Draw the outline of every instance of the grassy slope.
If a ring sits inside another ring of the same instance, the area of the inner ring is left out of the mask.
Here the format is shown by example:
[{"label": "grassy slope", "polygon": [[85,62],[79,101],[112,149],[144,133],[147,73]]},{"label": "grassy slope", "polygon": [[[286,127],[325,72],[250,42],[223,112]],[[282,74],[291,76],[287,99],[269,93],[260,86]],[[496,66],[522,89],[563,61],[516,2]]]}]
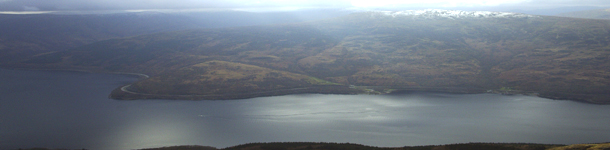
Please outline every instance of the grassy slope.
[{"label": "grassy slope", "polygon": [[548,149],[551,150],[605,150],[610,149],[610,143],[603,143],[601,144],[577,144],[565,146]]},{"label": "grassy slope", "polygon": [[132,85],[136,92],[155,94],[161,94],[168,93],[182,95],[203,95],[226,94],[235,94],[275,90],[282,89],[286,90],[319,85],[334,85],[334,83],[329,82],[305,75],[297,74],[284,71],[279,71],[251,65],[222,61],[208,61],[179,69],[167,75],[162,75],[156,76],[144,81],[138,82]]},{"label": "grassy slope", "polygon": [[[154,77],[140,82],[132,90],[152,94],[218,94],[234,92],[238,89],[222,84],[226,89],[215,88],[223,82],[204,81],[212,84],[200,85],[200,78],[195,73],[184,69],[202,68],[196,65],[215,60],[255,66],[279,72],[286,72],[346,85],[381,86],[398,89],[425,87],[439,88],[453,87],[479,89],[509,89],[539,93],[544,97],[579,100],[600,103],[610,102],[607,89],[610,89],[610,21],[551,17],[476,19],[443,19],[433,20],[378,16],[367,13],[359,13],[338,18],[309,23],[229,28],[210,30],[193,30],[163,33],[99,42],[62,53],[42,55],[27,62],[38,65],[112,71],[133,71],[148,74]],[[249,80],[243,85],[257,85],[283,83],[279,78],[264,80]],[[158,88],[179,83],[192,88],[180,90]],[[283,85],[265,86],[264,90],[283,89]],[[261,76],[254,71],[243,76]],[[217,93],[206,90],[195,90],[194,89],[216,89]],[[212,78],[224,78],[208,74]]]}]

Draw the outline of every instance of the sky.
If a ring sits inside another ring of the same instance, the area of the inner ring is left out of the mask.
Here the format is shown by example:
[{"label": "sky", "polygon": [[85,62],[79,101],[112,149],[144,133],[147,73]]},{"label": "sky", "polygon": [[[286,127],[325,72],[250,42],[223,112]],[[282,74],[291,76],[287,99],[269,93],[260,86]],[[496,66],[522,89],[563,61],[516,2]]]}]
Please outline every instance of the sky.
[{"label": "sky", "polygon": [[29,11],[94,11],[117,10],[185,10],[208,9],[243,9],[274,10],[292,10],[287,8],[297,9],[304,8],[321,8],[366,9],[410,9],[414,8],[419,9],[431,8],[440,9],[509,9],[556,9],[566,7],[603,7],[610,8],[610,0],[0,0],[0,11],[14,11],[18,12]]}]

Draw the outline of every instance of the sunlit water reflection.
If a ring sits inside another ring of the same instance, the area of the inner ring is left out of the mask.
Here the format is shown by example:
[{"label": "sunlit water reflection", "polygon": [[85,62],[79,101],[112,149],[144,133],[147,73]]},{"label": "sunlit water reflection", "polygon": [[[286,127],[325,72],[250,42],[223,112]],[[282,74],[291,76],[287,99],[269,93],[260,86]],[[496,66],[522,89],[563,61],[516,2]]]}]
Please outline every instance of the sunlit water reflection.
[{"label": "sunlit water reflection", "polygon": [[5,70],[0,69],[0,145],[0,149],[29,148],[33,147],[107,149],[130,149],[179,145],[204,145],[224,147],[253,142],[303,141],[308,142],[347,142],[386,147],[393,146],[440,144],[471,142],[504,142],[557,143],[562,144],[604,142],[610,141],[610,106],[595,105],[566,101],[559,101],[527,96],[509,96],[490,94],[474,94],[464,95],[429,93],[420,93],[404,95],[325,95],[311,94],[256,98],[244,100],[216,101],[182,101],[158,100],[116,101],[107,98],[107,94],[116,87],[137,80],[132,77],[117,75],[64,72]]}]

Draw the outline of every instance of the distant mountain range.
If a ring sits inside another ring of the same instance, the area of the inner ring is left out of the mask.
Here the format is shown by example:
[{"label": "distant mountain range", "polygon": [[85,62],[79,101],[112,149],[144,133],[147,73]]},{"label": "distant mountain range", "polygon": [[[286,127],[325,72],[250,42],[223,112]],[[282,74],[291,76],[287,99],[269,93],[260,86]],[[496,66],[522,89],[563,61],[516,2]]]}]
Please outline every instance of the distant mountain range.
[{"label": "distant mountain range", "polygon": [[599,19],[610,19],[610,9],[597,9],[595,10],[578,11],[576,12],[563,13],[559,14],[559,16],[568,17],[580,18]]},{"label": "distant mountain range", "polygon": [[[435,10],[420,10],[416,11],[379,11],[359,12],[339,17],[310,22],[207,29],[192,29],[110,39],[83,45],[68,50],[47,52],[28,57],[18,63],[11,63],[10,66],[46,69],[76,69],[105,72],[135,72],[147,74],[151,77],[113,91],[112,97],[118,99],[142,99],[153,98],[176,99],[230,99],[300,93],[385,93],[405,91],[433,91],[463,93],[474,93],[491,92],[509,94],[529,94],[556,99],[576,100],[594,103],[610,103],[610,21],[494,12]],[[192,27],[187,24],[175,23],[175,29]]]}]

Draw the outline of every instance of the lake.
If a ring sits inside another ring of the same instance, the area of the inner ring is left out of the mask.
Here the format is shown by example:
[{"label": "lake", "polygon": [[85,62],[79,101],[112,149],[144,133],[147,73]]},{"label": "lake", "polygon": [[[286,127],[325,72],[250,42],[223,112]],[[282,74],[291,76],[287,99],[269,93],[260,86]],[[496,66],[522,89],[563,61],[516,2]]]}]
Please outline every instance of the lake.
[{"label": "lake", "polygon": [[146,100],[122,101],[109,99],[108,95],[114,88],[136,81],[136,77],[111,74],[99,74],[63,71],[36,71],[0,69],[0,149],[31,148],[35,147],[107,150],[118,149],[133,149],[180,145],[206,145],[220,148],[254,142],[346,142],[385,147],[460,143],[471,142],[515,142],[559,144],[610,142],[610,105],[597,105],[568,101],[560,101],[521,95],[419,93],[395,95],[331,95],[309,94],[266,97],[238,100],[216,101]]}]

